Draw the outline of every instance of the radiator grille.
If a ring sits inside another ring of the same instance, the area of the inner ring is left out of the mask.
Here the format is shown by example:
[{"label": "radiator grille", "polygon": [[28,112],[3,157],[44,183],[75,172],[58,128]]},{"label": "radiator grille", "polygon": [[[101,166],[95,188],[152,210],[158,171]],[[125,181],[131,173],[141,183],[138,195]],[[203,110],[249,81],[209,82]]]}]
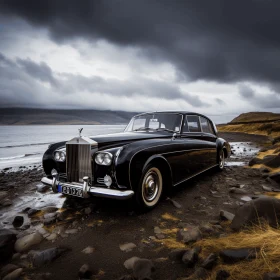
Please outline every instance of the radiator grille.
[{"label": "radiator grille", "polygon": [[72,144],[66,144],[66,167],[67,181],[70,182],[80,182],[84,181],[82,180],[84,176],[88,176],[92,179],[92,168],[91,149],[91,145],[89,144],[74,144],[70,143]]}]

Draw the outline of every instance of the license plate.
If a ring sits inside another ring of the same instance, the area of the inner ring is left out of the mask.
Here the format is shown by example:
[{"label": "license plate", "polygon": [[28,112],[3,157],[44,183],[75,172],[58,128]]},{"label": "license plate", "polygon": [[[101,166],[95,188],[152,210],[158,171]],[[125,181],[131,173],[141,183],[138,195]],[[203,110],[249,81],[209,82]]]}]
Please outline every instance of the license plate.
[{"label": "license plate", "polygon": [[58,187],[58,191],[65,194],[79,197],[83,197],[82,189],[80,188],[68,186],[63,186],[59,185]]}]

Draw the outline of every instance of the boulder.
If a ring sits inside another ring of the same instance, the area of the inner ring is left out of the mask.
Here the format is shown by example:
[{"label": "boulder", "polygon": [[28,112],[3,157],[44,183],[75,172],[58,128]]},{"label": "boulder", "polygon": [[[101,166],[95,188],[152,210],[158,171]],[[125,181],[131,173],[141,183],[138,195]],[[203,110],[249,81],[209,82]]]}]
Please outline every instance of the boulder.
[{"label": "boulder", "polygon": [[204,280],[202,279],[207,279],[209,275],[208,274],[207,270],[201,267],[200,267],[196,268],[196,269],[193,275],[189,278],[187,279],[200,280],[198,279]]},{"label": "boulder", "polygon": [[184,254],[186,253],[187,249],[175,249],[171,251],[168,255],[169,259],[173,261],[181,261]]},{"label": "boulder", "polygon": [[54,247],[55,248],[50,248],[42,251],[36,252],[31,254],[31,258],[33,265],[33,266],[38,267],[42,266],[46,264],[50,263],[57,258],[63,253],[69,249],[64,248]]},{"label": "boulder", "polygon": [[1,229],[0,232],[0,263],[3,263],[7,261],[13,256],[14,250],[14,245],[16,241],[16,233],[13,232],[13,231],[6,229]]},{"label": "boulder", "polygon": [[189,250],[187,250],[182,257],[182,262],[188,267],[194,267],[194,266],[198,259],[198,255],[196,251],[193,249]]},{"label": "boulder", "polygon": [[271,273],[268,273],[264,274],[263,279],[264,280],[280,280],[280,274],[278,274],[270,272]]},{"label": "boulder", "polygon": [[23,225],[24,221],[24,217],[22,216],[16,216],[13,221],[12,224],[15,228],[21,227]]},{"label": "boulder", "polygon": [[198,227],[194,227],[190,226],[189,227],[181,229],[177,232],[177,240],[180,241],[184,242],[186,244],[193,242],[195,242],[201,239],[201,234]]},{"label": "boulder", "polygon": [[280,172],[279,172],[269,175],[269,178],[274,181],[280,185]]},{"label": "boulder", "polygon": [[238,208],[237,212],[231,224],[231,228],[234,230],[240,230],[242,227],[250,225],[258,222],[261,218],[267,221],[271,227],[277,227],[280,219],[280,200],[272,197],[261,197],[251,201]]},{"label": "boulder", "polygon": [[234,219],[235,215],[229,212],[224,210],[220,210],[220,216],[222,220],[227,220],[232,221]]},{"label": "boulder", "polygon": [[216,265],[218,258],[218,256],[216,254],[212,253],[203,261],[204,262],[200,265],[204,268],[207,269],[211,269]]},{"label": "boulder", "polygon": [[217,280],[225,280],[230,277],[230,273],[225,270],[219,270],[218,272],[217,270],[216,279]]},{"label": "boulder", "polygon": [[249,194],[247,193],[249,192],[244,189],[233,187],[229,189],[229,193],[238,194]]},{"label": "boulder", "polygon": [[84,264],[80,269],[78,275],[80,280],[81,279],[91,279],[92,274],[93,274],[88,264]]},{"label": "boulder", "polygon": [[19,268],[6,275],[3,279],[4,280],[18,280],[23,271],[23,269],[21,268]]},{"label": "boulder", "polygon": [[17,265],[12,264],[9,264],[5,265],[5,266],[1,268],[0,279],[2,279],[7,275],[13,271],[19,268]]},{"label": "boulder", "polygon": [[275,138],[274,138],[272,143],[273,145],[280,142],[280,136],[279,136]]},{"label": "boulder", "polygon": [[136,260],[133,266],[133,273],[134,277],[138,280],[146,280],[151,279],[151,277],[153,273],[155,270],[155,268],[151,260],[145,259],[140,259]]},{"label": "boulder", "polygon": [[280,165],[280,155],[269,155],[265,157],[264,157],[262,161],[262,165],[263,164],[271,168],[278,168]]},{"label": "boulder", "polygon": [[38,244],[43,240],[43,236],[40,233],[36,232],[31,234],[30,234],[18,239],[15,244],[15,250],[20,253],[28,250],[34,245]]},{"label": "boulder", "polygon": [[252,158],[249,162],[248,165],[251,166],[258,164],[261,164],[262,163],[262,159],[255,157],[256,158]]},{"label": "boulder", "polygon": [[220,257],[223,261],[225,263],[231,264],[234,263],[244,260],[252,259],[256,258],[256,249],[252,248],[244,248],[240,249],[232,249],[224,250],[219,253]]},{"label": "boulder", "polygon": [[131,275],[123,275],[125,276],[121,276],[118,280],[135,280],[135,278]]}]

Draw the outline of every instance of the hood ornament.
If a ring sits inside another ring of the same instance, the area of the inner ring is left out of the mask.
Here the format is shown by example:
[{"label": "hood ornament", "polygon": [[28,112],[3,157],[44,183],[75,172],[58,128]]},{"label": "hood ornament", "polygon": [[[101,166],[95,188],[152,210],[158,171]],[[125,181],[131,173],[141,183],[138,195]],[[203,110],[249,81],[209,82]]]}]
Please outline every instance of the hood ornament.
[{"label": "hood ornament", "polygon": [[79,128],[81,129],[78,129],[79,133],[79,137],[83,136],[81,135],[83,128]]}]

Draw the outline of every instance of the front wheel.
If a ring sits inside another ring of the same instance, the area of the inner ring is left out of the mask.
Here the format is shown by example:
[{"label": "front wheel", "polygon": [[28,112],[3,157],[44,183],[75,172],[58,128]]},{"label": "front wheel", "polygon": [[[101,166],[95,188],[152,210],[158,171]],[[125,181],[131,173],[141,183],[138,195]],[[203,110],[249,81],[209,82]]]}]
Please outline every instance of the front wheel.
[{"label": "front wheel", "polygon": [[136,194],[136,201],[138,205],[141,209],[150,209],[155,207],[159,201],[161,197],[163,189],[163,178],[160,169],[151,165],[148,165],[145,169],[141,177]]},{"label": "front wheel", "polygon": [[221,149],[218,154],[218,168],[219,170],[223,170],[225,165],[225,153],[223,149]]}]

